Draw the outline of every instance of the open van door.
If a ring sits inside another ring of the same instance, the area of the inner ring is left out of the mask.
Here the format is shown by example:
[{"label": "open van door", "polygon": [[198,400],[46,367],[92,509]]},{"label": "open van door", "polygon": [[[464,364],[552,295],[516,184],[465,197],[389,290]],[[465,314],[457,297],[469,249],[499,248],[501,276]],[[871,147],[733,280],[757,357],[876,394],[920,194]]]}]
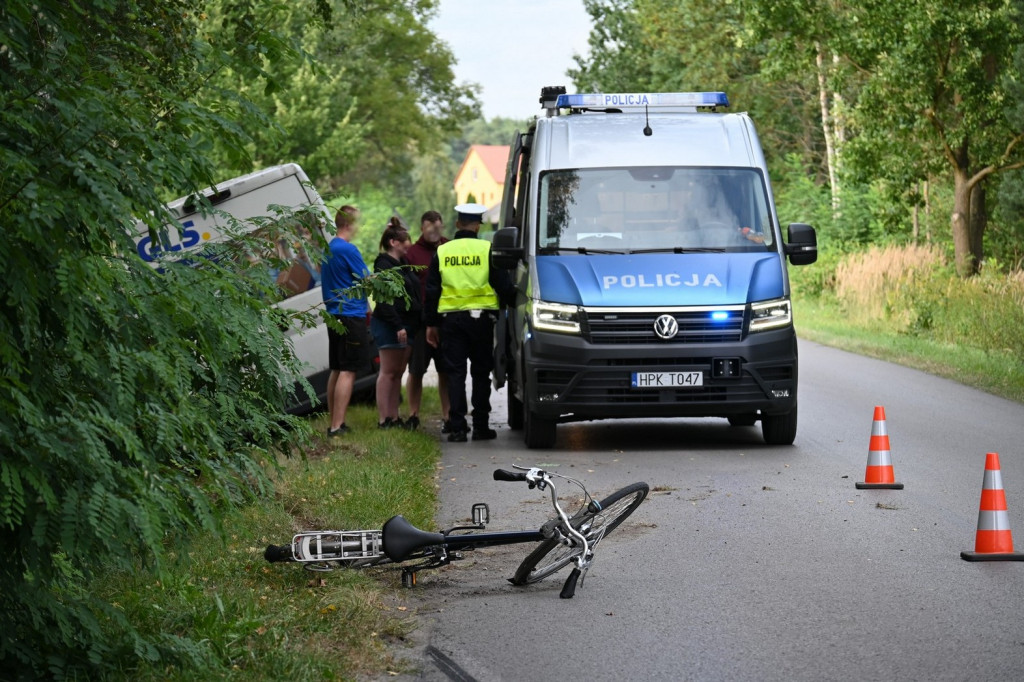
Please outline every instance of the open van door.
[{"label": "open van door", "polygon": [[[515,217],[517,182],[520,165],[520,159],[524,149],[523,134],[517,131],[510,149],[509,160],[507,166],[500,215],[500,228],[509,227],[507,223],[510,217],[517,222],[513,224],[518,226],[518,221]],[[508,363],[512,352],[509,337],[508,311],[504,308],[499,311],[494,330],[494,341],[492,382],[495,389],[501,389],[506,384]],[[492,240],[492,256],[496,247],[500,248],[503,243],[494,244]],[[492,258],[490,267],[499,267]]]}]

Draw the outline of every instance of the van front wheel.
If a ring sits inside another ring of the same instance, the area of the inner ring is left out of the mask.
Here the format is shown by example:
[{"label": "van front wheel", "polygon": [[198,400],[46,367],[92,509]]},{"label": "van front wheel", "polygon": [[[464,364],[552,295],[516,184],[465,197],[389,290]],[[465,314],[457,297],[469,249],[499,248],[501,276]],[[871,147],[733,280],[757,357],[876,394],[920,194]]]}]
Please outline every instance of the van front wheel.
[{"label": "van front wheel", "polygon": [[511,430],[521,430],[524,426],[524,412],[523,403],[512,393],[511,386],[509,386],[507,403],[508,413],[508,424]]},{"label": "van front wheel", "polygon": [[728,416],[728,421],[730,425],[735,427],[744,426],[753,426],[758,419],[757,413],[746,413]]},{"label": "van front wheel", "polygon": [[795,405],[789,413],[778,415],[762,415],[761,420],[763,438],[768,445],[790,445],[794,442],[797,429],[797,409]]},{"label": "van front wheel", "polygon": [[524,440],[529,449],[548,449],[554,446],[556,438],[556,430],[557,422],[553,419],[540,416],[527,408],[525,412],[524,427]]}]

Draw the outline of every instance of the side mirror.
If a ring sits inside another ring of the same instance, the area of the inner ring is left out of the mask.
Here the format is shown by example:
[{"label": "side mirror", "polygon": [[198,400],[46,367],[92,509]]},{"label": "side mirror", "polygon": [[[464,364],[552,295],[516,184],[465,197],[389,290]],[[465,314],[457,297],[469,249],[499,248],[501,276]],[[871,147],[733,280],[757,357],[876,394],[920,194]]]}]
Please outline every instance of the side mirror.
[{"label": "side mirror", "polygon": [[788,242],[784,247],[785,252],[793,265],[806,265],[816,262],[818,254],[815,229],[810,225],[799,223],[791,223],[787,228]]},{"label": "side mirror", "polygon": [[519,243],[519,229],[515,227],[506,227],[496,230],[491,241],[491,263],[494,267],[509,270],[514,269],[524,256],[524,249]]}]

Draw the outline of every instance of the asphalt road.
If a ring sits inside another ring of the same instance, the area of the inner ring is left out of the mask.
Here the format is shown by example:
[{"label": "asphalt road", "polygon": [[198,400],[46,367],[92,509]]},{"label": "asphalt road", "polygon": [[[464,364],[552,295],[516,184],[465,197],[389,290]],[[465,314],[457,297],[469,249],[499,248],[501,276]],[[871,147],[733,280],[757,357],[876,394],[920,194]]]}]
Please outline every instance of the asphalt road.
[{"label": "asphalt road", "polygon": [[[504,396],[493,397],[492,425],[500,429],[497,441],[444,445],[439,524],[467,519],[473,501],[490,504],[492,530],[537,527],[551,510],[542,495],[519,484],[493,482],[491,471],[514,463],[539,465],[581,479],[597,496],[639,479],[647,481],[655,491],[639,510],[599,546],[595,565],[572,601],[557,598],[565,571],[535,586],[516,588],[506,582],[529,547],[483,550],[441,571],[425,573],[407,597],[418,623],[417,645],[404,652],[422,670],[410,680],[466,680],[645,679],[658,680],[1011,680],[1024,674],[1024,562],[966,562],[959,552],[973,550],[986,452],[999,452],[1016,549],[1024,551],[1024,407],[927,374],[801,341],[800,425],[795,446],[764,446],[759,427],[732,427],[719,419],[607,421],[560,426],[556,449],[530,452],[504,424]],[[864,478],[875,405],[884,406],[895,474],[905,490],[857,490],[854,484]]]}]

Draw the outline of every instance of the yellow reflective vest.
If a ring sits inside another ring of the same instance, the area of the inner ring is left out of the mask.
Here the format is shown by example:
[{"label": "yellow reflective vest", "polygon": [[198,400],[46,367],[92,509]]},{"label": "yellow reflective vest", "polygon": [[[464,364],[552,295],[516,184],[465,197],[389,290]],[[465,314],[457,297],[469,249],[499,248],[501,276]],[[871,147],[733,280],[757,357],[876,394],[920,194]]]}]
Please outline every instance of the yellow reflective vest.
[{"label": "yellow reflective vest", "polygon": [[437,249],[438,262],[442,285],[438,308],[438,313],[472,310],[495,310],[499,308],[497,295],[489,282],[489,258],[490,244],[487,240],[472,238],[459,238],[445,243]]}]

